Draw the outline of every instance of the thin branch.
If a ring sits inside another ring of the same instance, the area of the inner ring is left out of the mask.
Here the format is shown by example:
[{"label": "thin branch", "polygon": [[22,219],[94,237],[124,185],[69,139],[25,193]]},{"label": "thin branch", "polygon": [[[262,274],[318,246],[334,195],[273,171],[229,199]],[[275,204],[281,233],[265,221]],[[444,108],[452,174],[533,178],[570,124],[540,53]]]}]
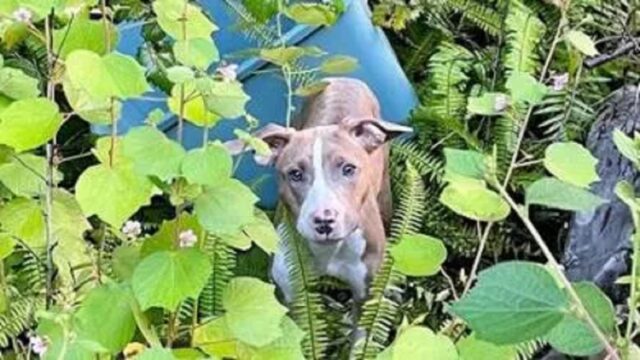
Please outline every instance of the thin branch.
[{"label": "thin branch", "polygon": [[522,221],[542,251],[545,257],[558,278],[562,283],[569,294],[573,302],[578,308],[578,315],[584,319],[603,345],[612,360],[618,360],[620,359],[615,348],[610,343],[606,335],[602,332],[597,324],[587,310],[582,301],[569,280],[565,275],[560,265],[536,228],[521,207],[515,202],[504,188],[500,186],[495,186],[501,195],[519,217]]}]

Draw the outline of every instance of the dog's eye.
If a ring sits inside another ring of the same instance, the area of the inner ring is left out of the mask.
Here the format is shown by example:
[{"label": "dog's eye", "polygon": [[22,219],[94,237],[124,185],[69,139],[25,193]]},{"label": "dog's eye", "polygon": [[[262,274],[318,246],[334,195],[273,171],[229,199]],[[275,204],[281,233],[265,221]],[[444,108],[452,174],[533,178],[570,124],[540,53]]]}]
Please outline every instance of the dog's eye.
[{"label": "dog's eye", "polygon": [[351,177],[355,174],[356,170],[356,166],[352,164],[347,164],[343,166],[342,171],[343,176],[347,177]]},{"label": "dog's eye", "polygon": [[301,182],[303,179],[303,173],[301,170],[297,169],[292,169],[294,170],[290,170],[287,175],[289,180],[289,181],[296,182]]}]

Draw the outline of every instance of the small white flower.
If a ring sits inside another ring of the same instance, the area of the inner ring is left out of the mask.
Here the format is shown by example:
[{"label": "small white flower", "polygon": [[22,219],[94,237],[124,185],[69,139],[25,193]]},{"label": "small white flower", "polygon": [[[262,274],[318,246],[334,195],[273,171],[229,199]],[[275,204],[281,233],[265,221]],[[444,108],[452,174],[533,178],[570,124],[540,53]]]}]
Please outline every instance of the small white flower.
[{"label": "small white flower", "polygon": [[222,76],[225,81],[235,81],[237,77],[237,73],[238,65],[236,64],[230,64],[219,67],[217,70],[217,73]]},{"label": "small white flower", "polygon": [[563,74],[558,74],[551,77],[553,90],[558,91],[560,91],[565,88],[569,81],[569,74],[567,73],[561,73]]},{"label": "small white flower", "polygon": [[25,8],[21,7],[14,11],[12,15],[14,19],[20,22],[29,23],[30,23],[32,19],[32,15],[31,11]]},{"label": "small white flower", "polygon": [[508,99],[506,95],[500,94],[496,96],[494,106],[494,110],[497,112],[501,112],[505,110],[509,104],[508,103]]},{"label": "small white flower", "polygon": [[191,229],[187,229],[189,230],[182,231],[179,235],[179,246],[182,248],[193,247],[196,243],[198,239],[197,238],[197,237]]},{"label": "small white flower", "polygon": [[30,336],[29,339],[29,344],[31,348],[34,353],[41,356],[45,353],[47,349],[47,345],[46,340],[39,336]]},{"label": "small white flower", "polygon": [[139,236],[142,232],[142,227],[140,222],[136,221],[127,221],[124,225],[122,229],[122,231],[128,238],[133,239]]}]

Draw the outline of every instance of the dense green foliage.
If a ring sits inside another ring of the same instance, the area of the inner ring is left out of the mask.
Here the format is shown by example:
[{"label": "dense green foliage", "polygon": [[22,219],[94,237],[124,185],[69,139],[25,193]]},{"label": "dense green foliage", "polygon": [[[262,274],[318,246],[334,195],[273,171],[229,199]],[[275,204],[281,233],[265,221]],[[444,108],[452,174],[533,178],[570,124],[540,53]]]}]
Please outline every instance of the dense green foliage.
[{"label": "dense green foliage", "polygon": [[[238,164],[218,139],[208,139],[208,130],[224,119],[240,117],[246,121],[234,132],[261,156],[271,151],[266,144],[250,135],[257,122],[246,109],[249,98],[231,66],[223,62],[211,35],[218,28],[195,0],[4,0],[0,2],[0,343],[3,358],[89,359],[106,358],[171,359],[508,359],[531,358],[547,346],[568,355],[587,356],[605,351],[612,360],[638,358],[637,275],[640,237],[633,235],[633,272],[618,282],[629,285],[628,314],[617,315],[607,296],[591,282],[570,283],[558,263],[555,240],[572,211],[591,211],[605,202],[589,189],[597,181],[596,160],[582,144],[600,101],[626,81],[637,78],[633,61],[625,58],[588,70],[582,60],[598,53],[595,39],[625,36],[636,32],[635,6],[623,0],[521,0],[378,0],[373,5],[373,20],[386,27],[406,71],[419,93],[420,105],[411,118],[417,136],[393,144],[390,168],[395,205],[384,261],[374,278],[365,304],[354,304],[342,283],[315,273],[307,247],[284,208],[269,214],[258,208],[252,188],[233,177]],[[241,20],[237,28],[261,46],[238,56],[260,57],[286,85],[287,125],[291,124],[294,97],[305,97],[323,89],[322,76],[348,73],[358,67],[357,60],[317,48],[287,45],[281,26],[284,19],[314,26],[332,26],[347,6],[344,1],[228,0]],[[122,100],[144,97],[152,86],[165,91],[171,115],[178,119],[176,137],[171,139],[158,126],[168,114],[153,110],[144,124],[119,135]],[[269,257],[277,249],[284,251],[294,297],[285,305],[268,276]],[[135,58],[114,51],[122,28],[139,19],[146,42]],[[640,140],[616,131],[614,138],[619,151],[640,169]],[[640,229],[640,206],[632,185],[621,181],[615,192],[632,210],[636,227]],[[183,129],[186,122],[204,129],[200,148],[184,149]],[[111,135],[98,137],[90,132],[90,125],[111,126]],[[319,58],[318,67],[302,66],[302,58]]]}]

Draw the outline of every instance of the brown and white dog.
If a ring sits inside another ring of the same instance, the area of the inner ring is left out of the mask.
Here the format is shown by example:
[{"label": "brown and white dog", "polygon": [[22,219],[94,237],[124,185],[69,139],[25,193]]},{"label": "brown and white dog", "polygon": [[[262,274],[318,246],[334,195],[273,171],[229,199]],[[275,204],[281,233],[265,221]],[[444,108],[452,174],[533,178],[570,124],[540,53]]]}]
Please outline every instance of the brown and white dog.
[{"label": "brown and white dog", "polygon": [[[308,242],[316,270],[322,275],[329,275],[345,281],[350,287],[357,302],[367,298],[368,283],[379,267],[383,258],[386,238],[384,224],[388,220],[391,210],[387,164],[388,151],[386,141],[412,129],[381,120],[378,100],[366,84],[356,79],[342,78],[329,78],[327,87],[308,101],[302,116],[302,127],[298,130],[273,124],[267,125],[255,135],[267,143],[272,151],[271,157],[261,159],[263,164],[274,164],[278,172],[280,198],[295,218],[297,230]],[[272,276],[288,301],[292,300],[289,278],[283,252],[275,253]]]}]

